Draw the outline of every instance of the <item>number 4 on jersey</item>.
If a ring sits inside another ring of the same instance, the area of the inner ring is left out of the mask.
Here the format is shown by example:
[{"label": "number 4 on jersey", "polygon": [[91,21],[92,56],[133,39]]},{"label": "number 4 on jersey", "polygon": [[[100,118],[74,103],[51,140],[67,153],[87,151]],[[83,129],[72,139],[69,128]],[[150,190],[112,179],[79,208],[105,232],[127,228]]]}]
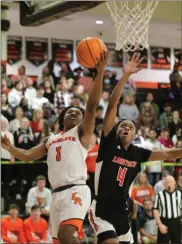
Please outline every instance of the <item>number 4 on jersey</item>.
[{"label": "number 4 on jersey", "polygon": [[119,181],[119,186],[123,186],[123,185],[127,171],[128,169],[126,167],[122,169],[121,166],[118,171],[117,177],[117,181]]},{"label": "number 4 on jersey", "polygon": [[61,145],[60,147],[56,147],[56,161],[61,161]]}]

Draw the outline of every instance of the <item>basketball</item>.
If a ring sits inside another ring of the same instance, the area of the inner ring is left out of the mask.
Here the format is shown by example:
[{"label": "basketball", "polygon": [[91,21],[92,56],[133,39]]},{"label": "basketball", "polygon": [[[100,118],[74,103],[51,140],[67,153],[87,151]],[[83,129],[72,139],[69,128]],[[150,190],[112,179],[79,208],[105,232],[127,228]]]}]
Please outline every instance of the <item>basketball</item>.
[{"label": "basketball", "polygon": [[99,59],[100,61],[100,53],[102,53],[102,51],[107,49],[103,41],[95,37],[88,37],[80,42],[77,47],[76,52],[77,58],[79,63],[83,66],[87,68],[94,68],[97,66],[98,62]]}]

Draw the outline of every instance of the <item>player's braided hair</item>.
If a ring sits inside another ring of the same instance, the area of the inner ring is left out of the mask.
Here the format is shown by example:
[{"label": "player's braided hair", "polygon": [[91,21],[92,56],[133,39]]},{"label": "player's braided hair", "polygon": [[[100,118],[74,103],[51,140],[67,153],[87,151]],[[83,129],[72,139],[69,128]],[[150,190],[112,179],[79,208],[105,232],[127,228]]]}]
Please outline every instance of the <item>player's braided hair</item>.
[{"label": "player's braided hair", "polygon": [[82,114],[84,118],[85,111],[82,107],[78,106],[69,106],[65,108],[64,109],[59,116],[58,120],[59,122],[59,126],[60,130],[63,130],[64,126],[63,121],[64,123],[64,118],[67,111],[72,108],[76,108],[79,109],[82,113]]}]

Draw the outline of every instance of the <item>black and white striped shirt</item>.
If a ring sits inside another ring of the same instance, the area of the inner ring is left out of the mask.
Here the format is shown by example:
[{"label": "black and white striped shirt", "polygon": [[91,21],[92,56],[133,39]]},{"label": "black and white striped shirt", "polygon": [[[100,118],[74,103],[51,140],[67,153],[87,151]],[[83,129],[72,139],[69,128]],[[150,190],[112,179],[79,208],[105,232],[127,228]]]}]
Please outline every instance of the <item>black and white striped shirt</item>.
[{"label": "black and white striped shirt", "polygon": [[161,217],[169,219],[180,217],[180,209],[182,202],[182,194],[180,191],[176,190],[174,192],[170,193],[165,190],[161,191],[156,195],[154,206],[154,210],[155,209],[159,210],[160,216]]}]

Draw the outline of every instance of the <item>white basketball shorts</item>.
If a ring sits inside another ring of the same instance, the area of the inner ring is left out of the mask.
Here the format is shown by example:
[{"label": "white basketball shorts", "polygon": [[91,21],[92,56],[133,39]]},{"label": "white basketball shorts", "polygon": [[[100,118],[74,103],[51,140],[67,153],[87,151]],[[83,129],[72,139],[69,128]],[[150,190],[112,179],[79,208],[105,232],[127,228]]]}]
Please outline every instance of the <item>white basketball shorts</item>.
[{"label": "white basketball shorts", "polygon": [[58,231],[59,227],[59,225],[73,225],[77,227],[78,233],[81,231],[84,218],[90,206],[91,200],[91,196],[89,187],[86,185],[80,185],[78,186],[74,186],[65,190],[58,192],[53,194],[52,199],[52,201],[50,211],[50,221],[51,233],[53,238],[57,238]]}]

